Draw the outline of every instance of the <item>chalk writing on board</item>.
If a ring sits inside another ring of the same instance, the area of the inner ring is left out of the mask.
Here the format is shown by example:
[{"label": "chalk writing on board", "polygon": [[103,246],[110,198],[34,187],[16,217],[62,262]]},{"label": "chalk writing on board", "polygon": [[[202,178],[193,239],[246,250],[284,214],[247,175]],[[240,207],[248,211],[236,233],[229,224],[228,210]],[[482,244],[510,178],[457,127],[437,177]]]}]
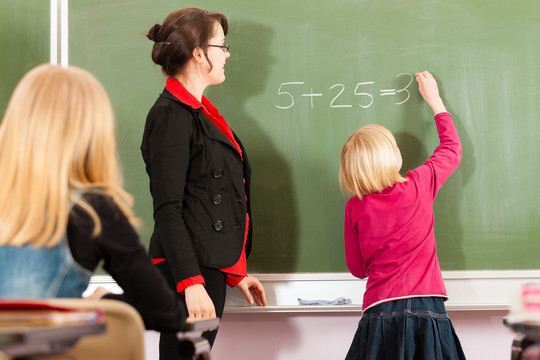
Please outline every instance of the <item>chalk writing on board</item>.
[{"label": "chalk writing on board", "polygon": [[[339,83],[334,84],[327,89],[332,91],[332,95],[336,93],[328,105],[332,108],[351,108],[357,105],[365,109],[371,107],[374,103],[376,95],[383,96],[397,96],[395,105],[400,105],[406,102],[410,97],[409,87],[412,83],[414,78],[413,74],[407,73],[399,73],[395,78],[406,77],[410,79],[404,88],[375,89],[375,81],[358,82],[352,93],[359,98],[357,104],[348,104],[340,102],[340,98],[346,90],[346,85]],[[277,92],[281,99],[279,104],[275,104],[276,108],[284,110],[291,109],[295,104],[295,98],[299,96],[310,99],[310,107],[314,109],[314,100],[323,96],[323,92],[314,92],[312,87],[306,92],[305,86],[301,87],[305,82],[296,81],[294,82],[284,82],[280,84]]]}]

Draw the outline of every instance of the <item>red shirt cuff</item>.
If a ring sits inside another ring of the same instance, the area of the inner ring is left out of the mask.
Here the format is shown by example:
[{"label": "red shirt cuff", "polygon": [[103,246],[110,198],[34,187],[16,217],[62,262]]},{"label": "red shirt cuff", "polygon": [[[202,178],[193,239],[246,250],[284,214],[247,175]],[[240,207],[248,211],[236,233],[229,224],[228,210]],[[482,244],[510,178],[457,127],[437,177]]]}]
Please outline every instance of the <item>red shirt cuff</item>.
[{"label": "red shirt cuff", "polygon": [[203,277],[201,275],[197,275],[190,278],[188,278],[177,283],[177,292],[183,294],[185,289],[190,286],[197,284],[201,284],[205,285],[205,281]]},{"label": "red shirt cuff", "polygon": [[240,282],[244,279],[244,276],[238,276],[227,274],[226,277],[226,281],[227,285],[233,288]]}]

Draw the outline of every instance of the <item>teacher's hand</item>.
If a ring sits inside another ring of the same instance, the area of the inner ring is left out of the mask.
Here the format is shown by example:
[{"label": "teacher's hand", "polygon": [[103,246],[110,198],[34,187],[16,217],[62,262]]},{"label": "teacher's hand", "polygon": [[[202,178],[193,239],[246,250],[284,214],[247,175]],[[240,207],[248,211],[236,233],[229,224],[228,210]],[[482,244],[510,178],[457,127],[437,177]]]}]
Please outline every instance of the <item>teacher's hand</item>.
[{"label": "teacher's hand", "polygon": [[260,282],[255,276],[248,275],[241,281],[236,286],[244,295],[247,301],[251,304],[255,303],[260,306],[267,306],[264,288]]},{"label": "teacher's hand", "polygon": [[191,320],[204,320],[216,318],[216,314],[214,305],[206,290],[202,284],[196,284],[189,287],[185,289],[185,298],[189,316],[188,319]]}]

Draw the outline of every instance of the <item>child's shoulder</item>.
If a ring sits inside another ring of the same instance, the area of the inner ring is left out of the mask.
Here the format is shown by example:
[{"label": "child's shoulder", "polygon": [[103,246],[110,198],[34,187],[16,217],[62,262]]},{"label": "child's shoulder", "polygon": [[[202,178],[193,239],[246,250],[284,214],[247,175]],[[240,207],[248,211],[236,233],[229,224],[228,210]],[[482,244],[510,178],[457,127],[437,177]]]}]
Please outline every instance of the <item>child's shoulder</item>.
[{"label": "child's shoulder", "polygon": [[346,207],[349,208],[356,206],[363,202],[363,200],[367,197],[365,196],[370,196],[368,195],[366,195],[360,199],[360,198],[356,196],[352,196],[346,203]]},{"label": "child's shoulder", "polygon": [[381,207],[386,209],[390,204],[394,204],[399,201],[408,190],[409,186],[416,181],[417,175],[411,174],[411,170],[407,175],[405,182],[398,182],[376,193],[367,194],[361,198],[355,197],[351,197],[347,202],[346,206],[350,209],[377,209]]},{"label": "child's shoulder", "polygon": [[407,172],[407,176],[405,177],[409,180],[406,182],[417,183],[422,182],[424,181],[431,176],[431,172],[428,166],[424,163],[416,168]]}]

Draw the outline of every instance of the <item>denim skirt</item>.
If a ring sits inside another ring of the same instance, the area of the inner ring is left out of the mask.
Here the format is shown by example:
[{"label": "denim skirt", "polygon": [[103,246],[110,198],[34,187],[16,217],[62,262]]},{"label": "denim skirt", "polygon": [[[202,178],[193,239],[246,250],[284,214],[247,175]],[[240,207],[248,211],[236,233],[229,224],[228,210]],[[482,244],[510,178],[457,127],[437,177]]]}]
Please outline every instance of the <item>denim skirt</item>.
[{"label": "denim skirt", "polygon": [[443,298],[437,297],[416,297],[383,303],[368,309],[363,314],[350,348],[345,360],[422,360],[426,359],[435,360],[460,360],[465,358],[461,345],[446,311]]}]

